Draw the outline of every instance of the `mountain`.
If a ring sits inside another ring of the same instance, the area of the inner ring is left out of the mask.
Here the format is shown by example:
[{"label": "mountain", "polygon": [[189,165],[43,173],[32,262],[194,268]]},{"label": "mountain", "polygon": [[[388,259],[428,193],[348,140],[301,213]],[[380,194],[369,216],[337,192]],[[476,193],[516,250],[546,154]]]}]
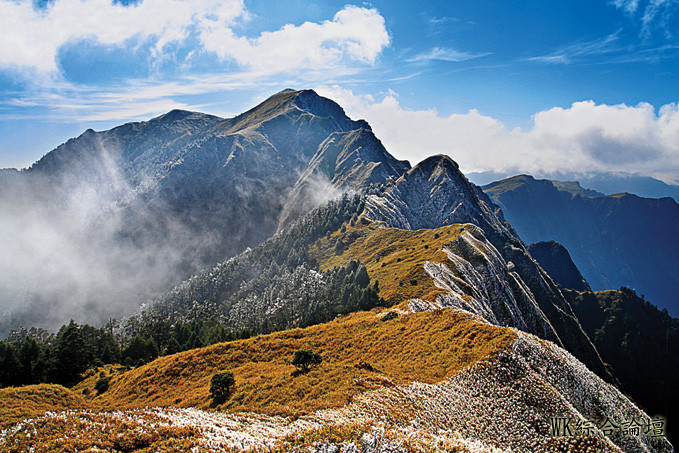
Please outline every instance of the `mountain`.
[{"label": "mountain", "polygon": [[548,180],[537,180],[529,176],[521,175],[484,186],[483,190],[501,207],[503,213],[522,239],[528,243],[539,241],[555,240],[565,246],[585,278],[594,290],[618,288],[622,286],[632,287],[662,308],[666,308],[675,316],[679,311],[679,302],[675,295],[675,289],[679,283],[679,238],[677,227],[679,223],[679,205],[671,198],[649,199],[626,193],[606,196],[584,196],[580,191],[564,190],[563,185],[555,184]]},{"label": "mountain", "polygon": [[[246,328],[258,333],[329,321],[336,315],[350,311],[352,293],[341,287],[325,292],[333,280],[331,272],[355,273],[352,263],[360,262],[368,271],[355,307],[371,308],[379,302],[368,294],[367,278],[387,305],[403,305],[409,309],[420,306],[456,307],[475,314],[495,325],[512,326],[560,344],[605,378],[612,379],[567,302],[551,279],[533,259],[511,228],[494,211],[490,199],[477,187],[468,182],[454,161],[445,156],[434,156],[417,165],[387,188],[330,203],[315,210],[254,249],[194,276],[148,306],[128,327],[132,335],[139,333],[136,326],[147,325],[151,319],[158,325],[180,319],[189,320],[196,307],[235,330]],[[380,244],[374,255],[366,256],[363,252],[373,240]],[[389,250],[405,241],[407,252],[404,256]],[[419,238],[413,231],[430,230],[431,234]],[[297,282],[291,288],[304,288],[301,293],[291,290],[289,280]],[[438,229],[460,224],[456,230],[447,231]],[[342,303],[333,302],[333,294],[339,295]]]},{"label": "mountain", "polygon": [[71,317],[99,321],[131,311],[140,303],[167,290],[190,275],[258,244],[301,215],[345,190],[354,190],[400,176],[410,165],[390,156],[365,121],[351,121],[337,104],[309,90],[284,90],[235,118],[225,119],[199,113],[175,110],[150,121],[126,124],[107,131],[87,131],[50,152],[24,172],[4,172],[14,183],[0,188],[0,209],[8,239],[0,254],[6,258],[8,271],[1,278],[0,307],[10,310],[10,327],[29,322],[53,325]]},{"label": "mountain", "polygon": [[[430,271],[438,286],[456,288],[453,282],[461,278],[472,287],[486,286],[500,272],[506,286],[505,295],[498,297],[491,292],[484,302],[462,303],[463,298],[441,297],[440,304],[458,306],[490,320],[484,313],[494,312],[500,325],[511,325],[562,345],[594,369],[605,374],[600,358],[581,327],[569,304],[563,297],[552,280],[531,257],[511,226],[506,223],[502,215],[479,187],[470,183],[460,171],[458,165],[447,156],[432,156],[410,170],[382,194],[369,196],[366,202],[366,216],[375,221],[384,222],[385,226],[413,230],[424,228],[435,228],[453,224],[470,223],[478,227],[449,245],[445,250],[456,264],[454,268],[442,267],[437,272]],[[489,305],[498,303],[505,304],[493,310]],[[490,293],[486,288],[481,292]]]},{"label": "mountain", "polygon": [[[580,173],[566,172],[539,174],[540,178],[551,180],[556,185],[578,185],[585,191],[592,191],[583,195],[590,196],[601,196],[627,192],[646,198],[661,198],[670,197],[679,203],[679,186],[675,183],[670,184],[654,178],[636,173],[609,171],[611,172],[584,172]],[[484,172],[471,172],[466,175],[474,183],[483,186],[512,177],[513,173],[486,171]]]},{"label": "mountain", "polygon": [[528,245],[528,250],[530,254],[553,279],[558,284],[564,288],[579,291],[591,291],[590,287],[572,260],[568,250],[556,241],[540,241]]},{"label": "mountain", "polygon": [[584,186],[606,194],[613,194],[626,192],[633,193],[639,196],[647,198],[661,198],[670,197],[679,203],[679,186],[675,184],[669,184],[654,178],[637,174],[633,174],[622,172],[610,172],[600,174],[584,175],[578,179]]},{"label": "mountain", "polygon": [[[215,451],[291,450],[365,452],[388,451],[673,451],[657,424],[615,387],[616,380],[582,326],[566,294],[535,259],[488,195],[467,180],[449,156],[433,156],[413,167],[390,156],[364,121],[352,121],[336,104],[309,91],[284,90],[244,114],[228,120],[178,110],[153,120],[98,133],[90,130],[25,173],[45,189],[34,198],[61,202],[53,211],[65,211],[79,227],[69,229],[82,251],[104,261],[114,249],[130,262],[139,262],[135,249],[145,250],[145,268],[121,266],[116,285],[135,277],[159,288],[151,270],[175,266],[185,273],[200,265],[203,269],[140,306],[132,315],[97,328],[72,321],[53,335],[27,328],[0,343],[0,386],[51,383],[2,390],[0,446],[22,450]],[[210,398],[213,376],[228,371],[234,379],[225,399]],[[67,275],[87,276],[88,267],[68,267]],[[293,366],[304,354],[317,358],[308,366]],[[177,254],[157,255],[157,247],[166,245]],[[57,262],[68,246],[47,255]],[[91,216],[70,207],[82,207],[93,204]],[[622,432],[634,422],[645,431]],[[32,226],[28,216],[16,225]],[[50,409],[73,409],[53,415]]]}]

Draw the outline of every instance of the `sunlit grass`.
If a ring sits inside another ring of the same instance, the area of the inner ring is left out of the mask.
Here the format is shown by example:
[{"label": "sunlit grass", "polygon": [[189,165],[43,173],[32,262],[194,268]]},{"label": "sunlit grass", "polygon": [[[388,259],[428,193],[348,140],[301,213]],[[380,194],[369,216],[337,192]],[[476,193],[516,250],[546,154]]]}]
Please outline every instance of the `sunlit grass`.
[{"label": "sunlit grass", "polygon": [[88,404],[82,396],[60,385],[41,384],[18,387],[0,388],[0,428],[6,428],[26,418],[42,416],[46,411],[60,411],[70,409],[82,409],[87,408]]},{"label": "sunlit grass", "polygon": [[[510,346],[515,336],[510,330],[479,323],[470,316],[451,309],[405,315],[383,322],[376,311],[355,313],[326,324],[281,332],[229,343],[220,344],[160,358],[144,366],[113,377],[108,391],[99,396],[90,392],[90,401],[94,407],[107,410],[151,406],[174,406],[210,409],[209,380],[214,373],[226,370],[234,372],[236,387],[230,399],[218,409],[232,411],[250,411],[269,415],[300,416],[319,409],[344,406],[356,394],[387,385],[403,384],[415,381],[435,383],[477,361],[493,357]],[[324,361],[307,373],[293,376],[295,369],[290,363],[295,351],[304,347],[322,355]]]},{"label": "sunlit grass", "polygon": [[[452,225],[432,230],[424,229],[415,231],[392,228],[381,228],[379,224],[362,219],[353,226],[347,226],[346,232],[337,231],[328,238],[321,239],[311,250],[312,255],[318,260],[323,270],[329,269],[335,266],[345,266],[351,259],[358,260],[366,266],[372,282],[379,281],[380,296],[384,298],[389,305],[396,305],[413,298],[434,301],[437,295],[445,292],[434,285],[432,279],[424,271],[424,263],[428,261],[442,263],[448,260],[447,255],[442,251],[443,247],[457,237],[465,228],[461,225]],[[335,248],[338,238],[346,245],[346,249],[340,253],[336,253]]]}]

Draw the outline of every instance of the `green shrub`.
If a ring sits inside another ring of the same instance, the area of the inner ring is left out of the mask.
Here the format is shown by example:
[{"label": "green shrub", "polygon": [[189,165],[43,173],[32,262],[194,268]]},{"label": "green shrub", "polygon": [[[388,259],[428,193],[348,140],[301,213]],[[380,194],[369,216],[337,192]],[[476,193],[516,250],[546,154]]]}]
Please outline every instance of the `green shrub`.
[{"label": "green shrub", "polygon": [[99,378],[96,382],[94,386],[94,390],[96,390],[98,396],[99,395],[103,393],[108,390],[110,381],[111,380],[111,376],[106,376]]},{"label": "green shrub", "polygon": [[235,385],[235,379],[232,372],[227,371],[214,374],[211,379],[210,394],[216,404],[220,404],[230,397],[232,389]]},{"label": "green shrub", "polygon": [[399,314],[393,311],[391,311],[389,312],[381,318],[381,321],[388,321],[396,318],[400,315]]},{"label": "green shrub", "polygon": [[305,349],[298,349],[295,353],[293,359],[291,363],[295,366],[302,372],[307,372],[312,365],[320,364],[322,361],[322,357],[318,354],[309,350]]}]

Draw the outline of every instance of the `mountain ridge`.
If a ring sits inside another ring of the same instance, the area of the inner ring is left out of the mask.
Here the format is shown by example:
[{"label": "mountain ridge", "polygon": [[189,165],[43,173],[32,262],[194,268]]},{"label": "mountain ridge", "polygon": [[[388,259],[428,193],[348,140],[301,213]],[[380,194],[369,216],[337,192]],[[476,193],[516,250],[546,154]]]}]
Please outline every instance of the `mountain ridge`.
[{"label": "mountain ridge", "polygon": [[561,190],[548,180],[537,180],[531,177],[514,177],[482,187],[500,208],[522,238],[528,243],[547,240],[556,240],[567,248],[581,272],[595,291],[629,286],[646,295],[661,307],[667,308],[675,315],[679,309],[673,289],[679,282],[679,244],[676,233],[676,226],[679,221],[679,205],[671,198],[650,199],[627,193],[590,197]]},{"label": "mountain ridge", "polygon": [[[306,435],[311,428],[325,444],[313,444],[318,451],[337,451],[350,446],[329,444],[329,430],[338,428],[371,437],[363,427],[382,419],[384,432],[422,436],[424,450],[444,442],[464,451],[575,451],[591,447],[606,451],[672,450],[667,442],[650,436],[616,436],[593,429],[585,439],[561,441],[549,434],[549,417],[567,416],[579,421],[611,419],[622,424],[629,416],[648,424],[653,421],[607,381],[615,382],[571,306],[554,280],[534,259],[496,203],[462,174],[457,163],[446,155],[431,156],[413,167],[392,157],[365,122],[350,120],[339,105],[308,90],[283,90],[238,117],[226,120],[185,111],[173,111],[144,123],[133,123],[105,132],[88,131],[37,166],[47,175],[46,190],[57,178],[92,173],[92,189],[106,181],[115,182],[105,208],[83,224],[89,248],[100,253],[95,238],[106,231],[125,254],[141,248],[163,268],[179,265],[189,277],[143,306],[118,326],[112,321],[102,330],[70,323],[59,332],[48,357],[73,361],[73,369],[49,368],[47,372],[71,385],[90,364],[83,355],[90,337],[107,340],[108,353],[96,352],[109,363],[122,362],[136,369],[108,368],[91,372],[75,387],[99,412],[82,415],[105,425],[108,415],[103,410],[128,409],[117,416],[134,421],[148,403],[164,406],[154,414],[188,429],[178,435],[214,441],[214,432],[253,440],[253,448],[275,447],[280,437],[251,434],[250,428],[271,433],[285,425],[294,425],[290,436]],[[236,412],[210,415],[195,408],[209,409],[209,376],[230,369],[235,372],[236,388],[224,407]],[[302,347],[321,351],[323,360],[316,368],[294,371],[286,358]],[[54,419],[48,414],[35,423],[49,427],[61,422],[61,431],[82,425],[80,412]],[[0,441],[25,442],[21,423],[0,435]],[[3,364],[11,366],[14,348],[0,343]],[[159,255],[155,241],[182,245]],[[177,396],[174,379],[190,392]],[[221,438],[219,448],[240,448]],[[148,287],[151,273],[138,272]],[[3,365],[3,382],[13,370]],[[50,388],[35,391],[50,399]],[[128,431],[127,421],[111,425]],[[581,188],[568,184],[566,190],[581,192]],[[61,192],[73,195],[67,183]],[[210,420],[205,429],[197,420]],[[68,153],[77,164],[69,166]],[[280,385],[291,390],[288,398]]]},{"label": "mountain ridge", "polygon": [[[409,165],[390,156],[365,121],[351,121],[339,105],[308,90],[287,90],[272,96],[241,115],[228,119],[177,109],[147,121],[124,124],[104,132],[88,131],[54,149],[25,171],[9,175],[17,183],[3,188],[4,202],[18,212],[18,201],[48,213],[35,229],[61,227],[60,236],[73,238],[49,254],[55,264],[50,270],[56,275],[42,299],[64,300],[77,288],[78,307],[86,307],[114,292],[105,307],[132,307],[156,296],[191,275],[258,244],[329,197],[346,190],[356,190],[364,184],[382,184],[388,177],[397,177]],[[89,267],[103,255],[96,265],[101,283],[82,282],[63,272],[67,267]],[[132,274],[152,277],[134,284],[135,288],[101,288],[108,279],[113,286],[122,269],[131,269]],[[324,171],[315,168],[314,156],[326,156],[339,139],[342,148],[337,159],[323,158]],[[115,311],[85,309],[77,316],[84,319],[120,316]],[[14,281],[29,280],[34,263],[28,263],[22,274],[7,280],[7,289],[16,287]],[[26,297],[20,290],[0,297],[8,301]],[[26,238],[26,248],[40,238]],[[18,228],[14,235],[20,237],[26,233]],[[113,254],[103,251],[110,249],[123,251]],[[65,319],[73,314],[58,314]]]}]

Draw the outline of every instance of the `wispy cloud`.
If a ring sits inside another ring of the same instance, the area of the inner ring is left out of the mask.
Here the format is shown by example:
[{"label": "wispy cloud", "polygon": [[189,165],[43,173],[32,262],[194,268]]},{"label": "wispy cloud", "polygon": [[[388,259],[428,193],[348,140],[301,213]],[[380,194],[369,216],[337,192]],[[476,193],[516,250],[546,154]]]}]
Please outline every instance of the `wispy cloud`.
[{"label": "wispy cloud", "polygon": [[611,3],[618,8],[624,10],[626,13],[631,14],[635,13],[638,7],[639,0],[613,0]]},{"label": "wispy cloud", "polygon": [[568,64],[580,61],[587,57],[599,57],[603,55],[610,55],[621,51],[625,48],[620,44],[621,29],[600,39],[588,41],[583,41],[566,46],[549,54],[524,58],[524,61],[555,64]]},{"label": "wispy cloud", "polygon": [[483,53],[470,53],[449,48],[435,47],[427,52],[421,53],[413,57],[406,59],[407,62],[418,62],[437,61],[459,62],[469,60],[486,56],[491,54],[489,52]]},{"label": "wispy cloud", "polygon": [[644,37],[648,39],[653,34],[653,28],[657,26],[665,36],[668,39],[672,38],[671,28],[668,25],[670,20],[679,10],[679,0],[650,0],[646,6],[642,18],[642,33]]},{"label": "wispy cloud", "polygon": [[617,8],[622,10],[630,17],[638,18],[641,28],[640,34],[646,40],[651,39],[656,33],[656,31],[661,33],[666,40],[672,38],[672,31],[669,25],[670,20],[679,13],[679,0],[612,0],[611,3]]},{"label": "wispy cloud", "polygon": [[275,86],[279,83],[246,73],[237,73],[228,75],[216,74],[201,76],[189,76],[170,81],[154,80],[130,80],[120,84],[103,87],[86,86],[60,81],[18,93],[0,103],[0,120],[31,119],[46,119],[57,118],[61,122],[84,122],[121,121],[140,119],[146,119],[150,116],[163,113],[175,108],[198,110],[207,105],[184,102],[177,99],[222,92],[251,89],[255,87],[265,88]]}]

